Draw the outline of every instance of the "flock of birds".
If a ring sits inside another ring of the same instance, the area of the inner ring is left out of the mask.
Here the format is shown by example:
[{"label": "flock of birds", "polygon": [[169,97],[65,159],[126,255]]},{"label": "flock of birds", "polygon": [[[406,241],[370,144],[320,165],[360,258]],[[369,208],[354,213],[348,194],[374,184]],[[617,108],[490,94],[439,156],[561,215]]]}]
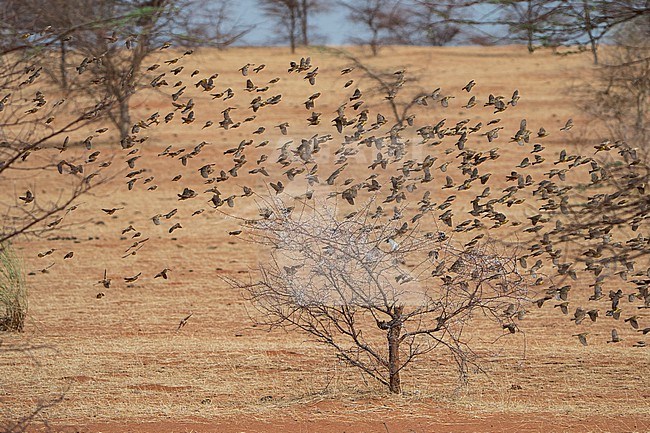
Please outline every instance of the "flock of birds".
[{"label": "flock of birds", "polygon": [[[353,214],[356,206],[372,196],[382,198],[374,217],[403,221],[402,227],[388,238],[393,243],[414,227],[426,227],[425,216],[461,241],[464,249],[471,251],[480,241],[485,231],[522,232],[527,250],[517,258],[521,271],[531,276],[531,287],[541,290],[543,296],[531,302],[541,308],[549,300],[565,315],[575,308],[571,319],[577,325],[600,318],[601,298],[609,301],[604,315],[624,323],[645,336],[650,328],[641,326],[643,309],[650,308],[650,268],[637,271],[631,254],[618,255],[617,247],[647,251],[648,241],[644,238],[617,240],[601,225],[572,226],[574,194],[573,182],[581,182],[585,170],[593,186],[608,180],[609,170],[594,156],[546,149],[545,138],[572,129],[571,118],[556,132],[537,127],[532,132],[524,118],[505,144],[502,136],[506,129],[499,116],[518,105],[521,96],[516,89],[509,97],[490,94],[483,103],[474,92],[476,83],[472,80],[459,90],[467,95],[467,102],[460,106],[465,111],[481,109],[493,118],[476,124],[467,118],[454,122],[444,118],[434,124],[418,125],[416,115],[424,110],[445,111],[456,97],[439,89],[416,95],[412,112],[398,120],[375,111],[383,106],[376,94],[367,94],[359,87],[353,66],[339,71],[345,82],[340,89],[317,89],[319,70],[307,56],[289,64],[286,77],[262,79],[266,65],[247,63],[239,69],[242,85],[226,87],[219,85],[219,73],[186,70],[185,63],[192,50],[148,67],[149,87],[160,91],[171,88],[169,113],[158,111],[135,123],[120,143],[124,153],[125,189],[158,192],[161,184],[148,168],[146,147],[153,147],[146,136],[154,127],[195,128],[215,137],[215,129],[227,131],[249,128],[249,136],[225,151],[208,140],[188,146],[173,144],[156,153],[157,157],[173,160],[188,173],[171,176],[172,185],[180,185],[172,201],[201,204],[192,207],[191,218],[207,211],[233,213],[241,200],[267,195],[291,195],[297,200],[311,200],[325,189],[328,199],[341,198]],[[93,149],[93,139],[107,131],[104,127],[80,142],[86,152],[80,161],[66,155],[70,148],[68,138],[59,146],[56,167],[61,175],[75,176],[88,184],[99,169],[106,169],[112,161],[100,158],[103,151]],[[265,113],[281,114],[287,105],[282,94],[274,91],[278,81],[293,79],[292,86],[316,90],[304,98],[304,123],[295,129],[296,117],[271,124],[262,120]],[[589,308],[569,298],[572,280],[578,280],[583,272],[596,274]],[[398,104],[408,91],[406,70],[398,70],[390,78],[391,90],[382,96],[387,104]],[[134,256],[152,240],[131,224],[120,232],[132,242],[122,255],[123,260]],[[603,291],[615,263],[624,266],[614,274],[624,279],[634,274],[635,291],[612,290],[607,297]],[[153,226],[166,224],[169,235],[185,227],[178,218],[179,207],[150,215]],[[509,173],[491,172],[490,167],[505,151],[522,153],[523,158]],[[603,142],[596,150],[639,163],[634,150],[620,143]],[[319,98],[327,91],[346,98],[331,115],[319,111]],[[568,254],[567,240],[576,240],[587,246],[573,262]],[[503,311],[504,330],[517,331],[510,321],[522,316],[522,311]],[[84,59],[76,70],[82,74],[102,59]],[[19,197],[22,206],[33,204],[35,195],[30,189]],[[97,284],[108,290],[113,282],[106,269]],[[623,302],[638,306],[638,314],[623,315]],[[118,216],[124,207],[103,207],[102,213]],[[74,208],[46,223],[54,229]],[[595,204],[612,199],[602,192],[589,199]],[[154,278],[168,279],[172,269],[163,268]],[[581,344],[588,345],[587,331],[575,334]],[[142,276],[142,272],[121,278],[130,284]],[[33,108],[43,106],[44,96],[38,91]],[[261,208],[259,218],[272,218],[272,210]],[[622,339],[614,328],[609,343],[619,343]],[[271,141],[279,137],[287,140],[275,149]],[[245,227],[228,232],[232,237],[241,234]],[[178,331],[187,323],[192,314],[180,321]],[[295,139],[311,127],[315,133]],[[535,213],[522,220],[518,217],[533,209]],[[638,225],[644,224],[645,213],[635,220]],[[359,167],[371,153],[369,166]],[[38,254],[47,258],[53,249]],[[63,258],[71,259],[75,254],[71,251]],[[292,206],[282,210],[290,214]],[[194,184],[205,185],[200,191]],[[646,346],[641,340],[635,346]]]}]

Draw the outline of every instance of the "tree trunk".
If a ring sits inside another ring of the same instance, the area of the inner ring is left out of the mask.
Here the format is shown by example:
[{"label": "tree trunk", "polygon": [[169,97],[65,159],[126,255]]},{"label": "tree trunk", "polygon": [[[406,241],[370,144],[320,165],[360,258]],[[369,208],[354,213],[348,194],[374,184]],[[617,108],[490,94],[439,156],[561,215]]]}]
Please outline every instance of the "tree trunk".
[{"label": "tree trunk", "polygon": [[593,33],[593,28],[589,8],[589,0],[583,0],[583,6],[585,30],[589,38],[590,46],[593,56],[595,66],[598,64],[597,43],[596,38]]},{"label": "tree trunk", "polygon": [[290,8],[290,12],[289,35],[291,51],[292,54],[294,54],[296,49],[296,20],[297,22],[296,12],[295,8]]},{"label": "tree trunk", "polygon": [[377,56],[379,51],[379,39],[378,30],[373,28],[372,33],[372,37],[370,41],[370,45],[372,53],[373,56]]},{"label": "tree trunk", "polygon": [[307,46],[309,45],[308,36],[308,7],[307,0],[302,0],[300,9],[299,13],[301,25],[302,41],[302,45]]},{"label": "tree trunk", "polygon": [[66,49],[65,42],[62,40],[60,43],[60,63],[59,67],[60,67],[61,83],[61,87],[66,93],[68,89],[67,71],[66,64],[67,49]]},{"label": "tree trunk", "polygon": [[126,138],[130,135],[130,131],[132,126],[131,121],[129,107],[129,95],[120,99],[119,104],[119,108],[118,125],[120,132],[120,139],[122,140]]},{"label": "tree trunk", "polygon": [[389,386],[390,392],[397,394],[401,393],[400,366],[401,366],[399,349],[400,343],[400,337],[402,325],[401,318],[403,307],[399,306],[394,308],[394,313],[391,320],[387,334],[389,354]]},{"label": "tree trunk", "polygon": [[528,52],[532,54],[534,51],[534,44],[533,46],[534,40],[534,19],[531,1],[528,1],[527,6],[527,44]]}]

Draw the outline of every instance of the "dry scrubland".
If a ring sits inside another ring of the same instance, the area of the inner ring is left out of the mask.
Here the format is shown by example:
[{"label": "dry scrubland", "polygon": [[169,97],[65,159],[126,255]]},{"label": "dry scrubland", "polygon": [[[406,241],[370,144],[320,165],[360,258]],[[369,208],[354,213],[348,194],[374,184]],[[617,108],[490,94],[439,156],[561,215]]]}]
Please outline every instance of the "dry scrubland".
[{"label": "dry scrubland", "polygon": [[[256,121],[226,132],[216,126],[200,130],[207,119],[220,120],[226,103],[215,101],[213,111],[203,109],[192,126],[153,128],[141,154],[159,189],[125,188],[123,156],[116,139],[95,140],[95,149],[115,154],[114,180],[83,197],[71,225],[56,233],[58,240],[30,239],[16,243],[29,274],[30,316],[24,334],[1,335],[6,343],[45,346],[28,354],[8,353],[0,358],[0,417],[28,413],[35,404],[64,394],[63,401],[45,410],[42,417],[55,427],[74,426],[70,431],[221,431],[353,432],[506,431],[650,431],[649,349],[631,347],[632,340],[615,345],[600,338],[583,348],[573,336],[576,327],[549,302],[542,309],[532,308],[522,324],[523,333],[503,336],[501,330],[482,327],[480,317],[467,336],[481,356],[486,374],[473,374],[467,387],[458,389],[455,367],[449,356],[439,352],[415,362],[403,377],[405,395],[393,397],[354,369],[339,363],[332,353],[298,333],[255,327],[249,316],[255,314],[241,292],[232,289],[217,276],[243,277],[264,255],[256,246],[228,235],[238,224],[202,204],[179,204],[175,196],[185,186],[202,186],[188,177],[205,161],[216,162],[224,150],[234,147],[260,125],[266,126],[269,146],[275,149],[289,138],[335,131],[328,122],[351,89],[341,90],[348,78],[338,74],[347,62],[315,48],[290,56],[284,48],[241,48],[221,52],[199,50],[187,59],[181,79],[197,68],[203,77],[217,71],[217,90],[231,87],[241,94],[246,80],[238,70],[245,63],[268,64],[265,70],[251,77],[258,86],[277,76],[282,78],[270,94],[283,93],[281,107],[261,113]],[[461,109],[469,95],[459,90],[472,78],[478,83],[473,92],[482,103],[490,93],[508,96],[517,88],[522,98],[518,105],[499,116],[505,128],[499,163],[505,174],[522,159],[518,151],[509,159],[508,133],[516,131],[522,118],[527,118],[531,131],[543,126],[552,133],[543,143],[550,149],[572,148],[584,143],[595,127],[579,116],[568,88],[591,75],[591,57],[587,54],[559,58],[544,50],[529,56],[524,47],[489,47],[410,48],[386,48],[378,58],[363,58],[372,66],[386,70],[406,68],[409,77],[420,77],[413,85],[429,91],[438,87],[456,96],[445,111],[439,106],[417,115],[420,124],[434,124],[441,119],[474,119],[478,112]],[[177,159],[154,157],[170,144],[190,149],[204,139],[212,146],[184,169]],[[169,99],[148,91],[133,100],[134,119],[168,111]],[[319,69],[316,86],[287,76],[288,63],[308,54]],[[133,240],[121,238],[120,230],[132,223],[153,240],[133,257],[120,258]],[[185,227],[169,235],[166,226],[153,227],[150,216],[178,207]],[[324,113],[322,125],[308,128],[303,100],[316,90],[322,92],[315,109]],[[372,160],[363,154],[350,158],[351,172],[361,173]],[[55,195],[47,179],[34,178],[36,193]],[[105,268],[114,282],[108,290],[97,284]],[[242,176],[240,185],[263,186],[262,179]],[[588,330],[605,336],[610,328],[600,321]],[[283,121],[291,123],[288,138],[273,127]],[[191,311],[195,313],[184,328],[176,333],[177,322]],[[152,277],[164,267],[172,268],[169,281]],[[558,132],[570,116],[576,125],[568,134]],[[127,207],[109,217],[100,208]],[[143,271],[137,282],[125,283],[122,278]],[[56,247],[53,255],[38,259],[37,253]],[[388,110],[368,100],[372,109],[388,115]],[[365,78],[355,84],[362,90],[372,84]],[[199,206],[208,209],[200,215],[188,217]],[[170,179],[182,172],[185,179],[173,184]],[[63,261],[62,255],[74,250],[74,259]],[[299,195],[303,185],[293,185],[288,189]],[[151,64],[174,56],[167,51]],[[255,208],[251,201],[243,211],[252,214]],[[255,96],[247,94],[238,101],[247,102]],[[57,263],[45,273],[39,271],[53,262]],[[232,115],[244,116],[245,105]],[[2,189],[14,192],[11,183]],[[334,167],[333,159],[322,166]]]}]

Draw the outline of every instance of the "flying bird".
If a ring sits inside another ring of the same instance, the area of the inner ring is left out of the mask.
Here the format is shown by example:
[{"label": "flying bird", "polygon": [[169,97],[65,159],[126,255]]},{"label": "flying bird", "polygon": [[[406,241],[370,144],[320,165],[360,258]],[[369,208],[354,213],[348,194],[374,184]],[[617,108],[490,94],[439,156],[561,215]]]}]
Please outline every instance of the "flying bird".
[{"label": "flying bird", "polygon": [[193,315],[193,314],[191,311],[190,314],[181,320],[176,331],[178,332],[182,328],[186,325],[188,321]]}]

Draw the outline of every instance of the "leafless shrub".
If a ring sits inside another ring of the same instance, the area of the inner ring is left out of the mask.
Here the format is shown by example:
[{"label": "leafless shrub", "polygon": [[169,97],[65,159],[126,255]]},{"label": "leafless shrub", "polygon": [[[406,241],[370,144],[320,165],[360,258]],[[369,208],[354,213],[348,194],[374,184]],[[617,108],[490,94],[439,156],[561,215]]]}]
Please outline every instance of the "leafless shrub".
[{"label": "leafless shrub", "polygon": [[515,332],[517,315],[526,292],[525,280],[517,271],[515,258],[499,254],[478,236],[468,244],[459,243],[443,231],[426,231],[424,224],[406,228],[399,219],[385,217],[372,201],[343,217],[335,206],[315,200],[298,208],[288,207],[280,198],[263,200],[260,212],[263,218],[249,223],[251,242],[270,248],[269,259],[259,264],[259,274],[253,282],[230,281],[235,286],[246,290],[261,314],[260,321],[271,326],[289,326],[303,331],[334,350],[339,358],[374,378],[394,393],[402,392],[400,373],[414,360],[439,348],[448,350],[456,361],[461,378],[465,378],[470,364],[476,363],[475,354],[462,337],[464,329],[474,316],[481,315],[491,318],[505,329]]},{"label": "leafless shrub", "polygon": [[[145,87],[147,75],[155,73],[143,68],[144,59],[175,42],[187,47],[206,46],[226,47],[243,37],[251,28],[243,27],[231,22],[229,4],[224,1],[211,4],[203,0],[131,0],[127,1],[115,0],[90,1],[86,0],[60,1],[27,0],[21,2],[6,0],[0,4],[7,11],[4,16],[12,32],[19,35],[48,28],[48,45],[40,55],[50,57],[41,67],[67,95],[100,103],[107,95],[116,103],[104,112],[119,130],[121,139],[127,140],[132,126],[130,101],[133,94]],[[50,13],[54,9],[58,10],[56,14]]]},{"label": "leafless shrub", "polygon": [[[4,243],[21,234],[39,234],[59,227],[63,219],[62,211],[70,212],[74,210],[73,202],[93,186],[101,182],[99,172],[111,162],[99,157],[99,151],[90,160],[69,153],[68,149],[79,144],[90,150],[94,138],[106,132],[107,128],[86,130],[112,106],[113,100],[108,96],[86,106],[65,99],[49,85],[43,75],[43,64],[48,58],[46,52],[58,39],[66,37],[67,33],[51,34],[49,30],[21,36],[16,34],[0,55],[0,158],[0,180],[13,183],[15,194],[12,201],[3,201],[0,210],[3,216],[0,228],[0,243]],[[32,178],[20,174],[46,171],[57,172],[66,178],[59,186],[61,190],[56,198],[41,198],[38,194]],[[81,136],[85,138],[71,140],[71,136]]]},{"label": "leafless shrub", "polygon": [[[601,54],[601,63],[596,71],[596,79],[589,83],[585,83],[576,91],[577,99],[585,102],[580,106],[595,122],[594,131],[601,136],[601,142],[590,149],[581,149],[584,155],[561,152],[555,164],[563,185],[548,184],[538,190],[543,218],[556,224],[550,229],[539,232],[546,251],[551,253],[560,277],[583,280],[588,279],[593,290],[587,299],[570,299],[577,304],[576,318],[590,310],[594,322],[600,309],[605,311],[604,316],[616,321],[621,318],[631,325],[631,331],[637,333],[645,309],[650,308],[650,270],[648,263],[647,220],[650,208],[646,186],[650,181],[650,167],[648,163],[648,110],[650,75],[650,62],[647,40],[646,17],[642,17],[638,22],[625,26],[615,37],[616,44]],[[621,341],[616,330],[610,342]],[[565,291],[563,301],[569,299]],[[583,344],[588,344],[584,336]]]}]

